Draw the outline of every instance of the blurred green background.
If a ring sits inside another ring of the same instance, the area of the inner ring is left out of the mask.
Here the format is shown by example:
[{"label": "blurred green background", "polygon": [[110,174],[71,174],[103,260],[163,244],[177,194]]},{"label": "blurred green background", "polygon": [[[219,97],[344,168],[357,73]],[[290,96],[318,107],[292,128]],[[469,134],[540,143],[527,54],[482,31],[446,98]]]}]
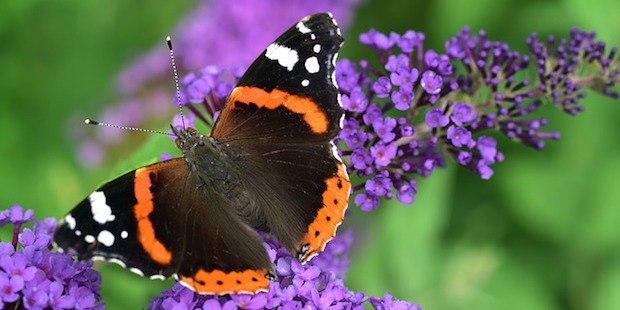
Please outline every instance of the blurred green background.
[{"label": "blurred green background", "polygon": [[[549,107],[543,111],[551,120],[549,129],[561,131],[562,140],[549,143],[542,153],[502,140],[499,145],[507,157],[505,163],[495,166],[495,176],[488,182],[453,164],[421,183],[416,202],[410,207],[387,202],[377,211],[366,213],[355,210],[346,224],[359,233],[347,279],[350,288],[381,296],[386,291],[400,298],[418,303],[427,309],[608,309],[620,307],[620,124],[620,103],[591,92],[585,102],[587,112],[574,118]],[[115,176],[128,163],[112,162],[98,169],[83,169],[75,159],[75,143],[68,133],[68,118],[77,110],[96,116],[114,96],[112,86],[115,75],[134,58],[162,41],[180,19],[196,5],[197,0],[169,1],[69,1],[3,0],[0,6],[0,210],[16,204],[35,209],[38,218],[50,216],[59,218],[99,184]],[[571,26],[597,31],[600,38],[612,45],[620,44],[620,3],[616,0],[588,1],[584,0],[528,1],[506,0],[449,1],[366,1],[359,9],[341,57],[357,59],[370,55],[355,42],[359,33],[373,27],[383,31],[402,31],[412,29],[426,33],[426,47],[442,51],[444,41],[467,24],[474,30],[486,29],[490,39],[507,41],[513,49],[525,51],[524,38],[533,31],[566,37]],[[102,266],[104,299],[111,309],[135,309],[144,307],[149,299],[171,284],[148,281],[128,273],[115,266]],[[158,157],[159,153],[152,148],[141,160]],[[152,137],[162,143],[169,143],[168,138]]]}]

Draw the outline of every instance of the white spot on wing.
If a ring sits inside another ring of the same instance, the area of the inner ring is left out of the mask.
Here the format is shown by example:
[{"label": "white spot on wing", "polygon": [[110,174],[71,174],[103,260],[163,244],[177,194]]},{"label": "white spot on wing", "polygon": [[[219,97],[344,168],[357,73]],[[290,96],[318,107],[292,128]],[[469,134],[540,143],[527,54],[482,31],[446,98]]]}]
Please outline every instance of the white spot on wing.
[{"label": "white spot on wing", "polygon": [[118,259],[114,258],[110,258],[108,261],[112,263],[118,264],[120,266],[124,268],[126,268],[126,264],[122,261]]},{"label": "white spot on wing", "polygon": [[315,44],[313,47],[314,54],[315,53],[319,53],[321,50],[321,45],[319,44]]},{"label": "white spot on wing", "polygon": [[337,159],[338,161],[342,163],[342,161],[339,154],[338,155],[338,150],[336,145],[335,145],[332,140],[331,145],[331,149],[333,157]]},{"label": "white spot on wing", "polygon": [[267,48],[265,55],[268,59],[278,61],[279,65],[285,68],[289,71],[292,71],[293,68],[299,60],[299,57],[297,51],[284,46],[280,45],[276,43],[271,43]]},{"label": "white spot on wing", "polygon": [[120,234],[120,235],[122,239],[126,239],[128,236],[128,232],[123,230]]},{"label": "white spot on wing", "polygon": [[140,269],[136,268],[132,268],[134,267],[130,268],[129,267],[129,271],[133,273],[143,277],[144,275],[144,274]]},{"label": "white spot on wing", "polygon": [[94,243],[95,241],[95,237],[91,235],[86,235],[84,238],[84,240],[88,243]]},{"label": "white spot on wing", "polygon": [[80,230],[75,230],[75,235],[77,236],[81,236],[81,234],[82,234]]},{"label": "white spot on wing", "polygon": [[76,226],[76,221],[74,217],[70,214],[68,214],[64,219],[65,223],[66,223],[70,230],[74,230]]},{"label": "white spot on wing", "polygon": [[[331,75],[330,78],[331,83],[337,88],[338,88],[338,84],[336,78],[336,69],[335,71],[337,56],[338,58],[338,53],[335,53],[333,58],[332,59],[332,68],[333,70]],[[337,94],[337,101],[339,105],[342,109],[343,106],[340,91],[338,91]],[[344,114],[342,119],[341,117],[341,123],[340,128],[342,128],[343,124]]]},{"label": "white spot on wing", "polygon": [[313,33],[311,33],[311,39],[314,40],[316,39],[316,35]]},{"label": "white spot on wing", "polygon": [[303,34],[309,33],[312,31],[301,21],[297,23],[296,27],[299,31],[299,32]]},{"label": "white spot on wing", "polygon": [[154,280],[165,280],[166,278],[162,275],[155,274],[157,275],[153,275],[149,277],[149,279]]},{"label": "white spot on wing", "polygon": [[108,230],[104,230],[100,232],[97,237],[97,241],[98,241],[105,246],[109,247],[113,245],[115,240],[115,238],[113,234],[109,231]]},{"label": "white spot on wing", "polygon": [[305,62],[305,67],[308,72],[308,73],[313,74],[318,73],[320,69],[320,64],[319,66],[318,58],[314,56],[307,58]]},{"label": "white spot on wing", "polygon": [[100,224],[105,224],[106,222],[110,222],[114,221],[115,217],[116,216],[112,214],[112,210],[110,206],[106,204],[106,198],[104,192],[100,191],[96,191],[89,195],[88,199],[89,199],[91,206],[91,211],[93,215],[93,219]]},{"label": "white spot on wing", "polygon": [[305,80],[302,80],[301,84],[303,87],[307,87],[310,83],[311,82],[307,79],[303,79]]}]

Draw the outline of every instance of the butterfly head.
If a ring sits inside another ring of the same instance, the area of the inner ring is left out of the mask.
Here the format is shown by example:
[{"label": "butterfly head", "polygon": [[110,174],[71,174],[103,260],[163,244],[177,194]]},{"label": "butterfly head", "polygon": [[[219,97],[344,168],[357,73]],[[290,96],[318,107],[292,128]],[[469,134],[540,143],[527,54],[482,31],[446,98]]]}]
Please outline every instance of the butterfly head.
[{"label": "butterfly head", "polygon": [[175,141],[177,147],[185,154],[191,149],[200,143],[200,142],[204,136],[195,129],[190,127],[181,129],[178,129],[173,126],[171,126],[173,132],[177,138]]}]

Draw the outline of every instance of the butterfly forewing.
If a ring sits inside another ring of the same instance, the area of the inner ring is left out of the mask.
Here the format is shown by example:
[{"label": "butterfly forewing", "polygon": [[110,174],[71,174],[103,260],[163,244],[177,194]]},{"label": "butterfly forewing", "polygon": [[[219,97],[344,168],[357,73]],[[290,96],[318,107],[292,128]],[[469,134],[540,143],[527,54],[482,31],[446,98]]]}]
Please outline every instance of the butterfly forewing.
[{"label": "butterfly forewing", "polygon": [[[246,175],[242,180],[260,206],[259,212],[266,217],[270,230],[291,251],[298,254],[303,263],[321,250],[334,234],[346,210],[350,185],[346,170],[339,157],[332,142],[340,130],[343,110],[339,102],[338,90],[334,80],[334,63],[343,40],[331,14],[318,14],[302,20],[292,27],[267,48],[249,68],[233,91],[215,126],[212,136],[233,149],[237,156],[236,163]],[[341,185],[334,188],[333,181]]]}]

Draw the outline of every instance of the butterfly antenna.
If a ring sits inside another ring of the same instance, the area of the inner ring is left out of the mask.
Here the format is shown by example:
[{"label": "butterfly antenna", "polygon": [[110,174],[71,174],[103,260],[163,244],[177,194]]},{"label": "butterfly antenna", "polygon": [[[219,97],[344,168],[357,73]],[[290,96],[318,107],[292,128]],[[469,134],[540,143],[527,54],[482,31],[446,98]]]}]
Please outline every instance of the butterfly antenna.
[{"label": "butterfly antenna", "polygon": [[167,35],[166,40],[167,44],[169,48],[170,58],[171,63],[173,71],[174,79],[175,83],[176,95],[179,109],[179,113],[180,115],[183,128],[186,128],[183,112],[183,107],[181,101],[179,82],[177,68],[174,56],[171,37]]},{"label": "butterfly antenna", "polygon": [[103,122],[99,122],[91,119],[85,119],[84,122],[88,125],[92,125],[106,127],[124,130],[134,131],[146,133],[150,133],[161,134],[165,135],[174,136],[174,135],[167,132],[155,130],[141,128],[115,125]]}]

